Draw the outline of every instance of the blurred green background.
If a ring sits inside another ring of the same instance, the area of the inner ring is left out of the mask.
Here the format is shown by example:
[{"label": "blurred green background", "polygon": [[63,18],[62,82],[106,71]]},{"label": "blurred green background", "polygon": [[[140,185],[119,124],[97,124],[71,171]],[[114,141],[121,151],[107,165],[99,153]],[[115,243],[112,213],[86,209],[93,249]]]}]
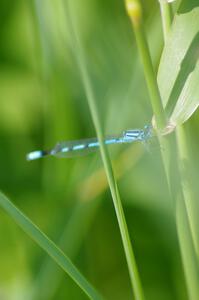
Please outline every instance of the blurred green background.
[{"label": "blurred green background", "polygon": [[[65,20],[64,1],[58,0],[46,1],[0,0],[0,93],[1,97],[0,108],[0,187],[20,209],[24,212],[69,255],[78,268],[107,299],[132,299],[130,283],[119,231],[110,193],[107,186],[99,153],[71,159],[48,158],[33,162],[27,162],[25,158],[27,153],[36,149],[44,149],[52,147],[58,141],[94,137],[95,133],[76,61],[75,53]],[[121,195],[140,274],[147,300],[160,300],[187,299],[172,209],[172,204],[169,198],[163,171],[156,144],[146,147],[137,144],[111,147],[110,152],[118,179]],[[73,0],[72,4],[86,56],[88,66],[103,127],[106,134],[120,134],[124,129],[142,127],[151,121],[152,114],[148,99],[148,95],[130,23],[126,15],[123,0]],[[63,271],[59,269],[37,245],[29,239],[5,213],[0,210],[0,300],[87,299],[84,294]],[[158,64],[162,46],[162,35],[157,0],[143,1],[145,22],[151,50],[153,54],[154,66]],[[186,129],[190,132],[199,126],[197,113]],[[194,143],[194,135],[190,135],[190,140],[196,152],[198,147]]]}]

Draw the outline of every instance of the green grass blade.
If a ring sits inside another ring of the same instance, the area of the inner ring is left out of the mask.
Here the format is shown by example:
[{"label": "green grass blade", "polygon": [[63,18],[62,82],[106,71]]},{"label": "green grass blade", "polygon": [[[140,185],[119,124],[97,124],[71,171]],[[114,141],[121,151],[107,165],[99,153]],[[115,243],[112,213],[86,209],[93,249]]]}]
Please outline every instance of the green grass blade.
[{"label": "green grass blade", "polygon": [[[186,279],[188,291],[191,299],[196,300],[198,296],[199,291],[198,286],[198,282],[199,277],[198,268],[192,237],[189,226],[188,218],[186,210],[184,206],[184,200],[183,196],[185,196],[184,189],[181,192],[181,183],[178,179],[176,186],[172,179],[172,174],[174,170],[170,168],[170,160],[171,146],[168,140],[164,137],[159,139],[161,147],[164,145],[162,153],[162,158],[164,163],[167,179],[171,194],[176,201],[176,221],[181,252],[182,256]],[[145,75],[148,79],[148,81],[152,86],[149,85],[149,88],[153,87],[157,89],[157,96],[159,92],[157,84],[152,84],[154,80],[156,82],[151,62],[150,55],[144,34],[144,29],[143,31],[141,27],[142,23],[140,18],[142,12],[138,13],[141,8],[140,4],[138,0],[127,0],[127,9],[132,21],[137,42],[140,53],[142,58]],[[165,40],[169,29],[169,20],[164,20],[163,23],[168,25],[164,27]],[[163,14],[162,17],[168,17],[168,14]],[[149,80],[151,76],[154,76],[153,81]],[[149,72],[149,67],[150,65],[151,71]],[[154,95],[150,93],[151,98]],[[185,158],[184,157],[184,152],[181,157]],[[157,113],[154,109],[155,116]],[[177,178],[179,177],[177,171]],[[164,10],[166,7],[164,5]]]},{"label": "green grass blade", "polygon": [[[176,127],[176,134],[178,153],[179,180],[179,187],[180,192],[176,196],[176,223],[181,254],[182,258],[183,265],[187,288],[190,299],[197,299],[199,291],[198,286],[199,278],[199,274],[198,263],[196,255],[197,243],[197,229],[195,214],[194,200],[192,190],[190,183],[189,174],[190,176],[189,167],[189,157],[187,143],[183,127],[181,126]],[[164,30],[164,39],[165,43],[170,30],[169,25],[166,30]],[[163,28],[167,28],[163,25],[167,23],[166,15],[162,13],[162,18]],[[165,3],[161,10],[165,9],[169,10],[169,4]]]},{"label": "green grass blade", "polygon": [[164,39],[166,41],[168,34],[170,30],[171,24],[172,14],[171,9],[171,5],[167,5],[169,4],[164,1],[160,0],[160,6],[161,16],[163,21],[162,23]]},{"label": "green grass blade", "polygon": [[[197,210],[195,206],[195,201],[192,190],[192,187],[189,176],[190,176],[190,157],[184,129],[182,126],[177,126],[176,131],[176,135],[178,151],[179,171],[180,171],[181,181],[182,192],[184,197],[187,213],[191,231],[192,236],[194,245],[197,253],[198,252],[199,238],[198,239],[197,228],[198,228],[197,223],[198,223],[197,219]],[[179,105],[182,105],[179,100],[173,114],[178,111],[184,110],[182,117],[189,112],[189,108],[188,108],[190,101],[188,98],[183,108],[178,109]],[[167,27],[163,24],[168,23],[165,19],[166,15],[163,13],[162,18],[163,27]],[[166,9],[168,12],[170,4],[165,3],[161,10]],[[198,85],[196,80],[189,83],[189,90],[194,84],[198,86]],[[166,32],[165,41],[166,43],[166,38],[169,34],[170,28],[168,27]],[[197,74],[196,69],[194,74]]]},{"label": "green grass blade", "polygon": [[180,246],[180,248],[185,276],[186,278],[187,287],[189,298],[191,300],[196,300],[198,299],[199,291],[199,273],[198,264],[195,253],[192,237],[190,230],[189,223],[187,216],[186,208],[183,197],[179,196],[177,200],[176,206],[176,219],[178,235]]},{"label": "green grass blade", "polygon": [[197,200],[193,192],[193,184],[191,178],[193,176],[191,168],[190,157],[190,153],[188,145],[184,128],[183,129],[182,125],[177,127],[176,132],[177,143],[178,149],[178,155],[179,167],[181,178],[181,182],[182,190],[185,202],[187,217],[189,221],[190,229],[196,253],[199,260],[199,230],[198,213]]},{"label": "green grass blade", "polygon": [[88,296],[91,299],[95,299],[97,300],[102,298],[98,293],[92,286],[78,270],[64,253],[47,237],[35,224],[18,209],[5,195],[0,192],[0,205],[15,221],[39,246],[53,258],[56,262],[79,286]]},{"label": "green grass blade", "polygon": [[[59,240],[58,245],[72,258],[74,258],[79,250],[84,239],[92,223],[98,209],[101,203],[102,198],[95,200],[91,201],[93,202],[77,203],[74,208],[69,219],[68,220]],[[63,272],[59,272],[61,271],[53,261],[46,257],[41,265],[41,267],[34,282],[33,287],[32,293],[30,299],[32,300],[36,299],[48,300],[53,299],[55,296],[63,276]],[[82,222],[84,224],[82,227]],[[48,286],[48,289],[45,288]],[[70,243],[67,242],[70,241]]]},{"label": "green grass blade", "polygon": [[175,124],[179,125],[188,120],[193,113],[197,108],[199,104],[199,87],[198,83],[199,73],[199,58],[198,54],[199,42],[199,35],[198,31],[199,25],[199,6],[198,1],[194,0],[182,1],[181,5],[176,15],[169,35],[166,42],[162,56],[158,73],[158,81],[162,99],[166,112],[168,118]]},{"label": "green grass blade", "polygon": [[144,26],[143,21],[142,8],[139,0],[125,0],[126,5],[126,9],[131,21],[135,36],[138,49],[143,66],[144,73],[150,98],[150,100],[153,111],[155,117],[156,123],[158,129],[164,129],[166,125],[166,121],[165,114],[162,103],[160,93],[155,75],[155,73],[151,57],[149,50],[148,42],[146,38]]},{"label": "green grass blade", "polygon": [[[79,202],[75,206],[71,214],[61,235],[58,245],[73,259],[79,250],[84,239],[95,218],[96,213],[101,205],[103,200],[101,196],[109,187],[105,177],[104,169],[101,167],[90,175],[82,182],[78,183],[77,190],[79,191],[78,196]],[[32,294],[30,298],[32,300],[37,300],[39,297],[42,300],[49,300],[54,298],[63,275],[61,271],[53,261],[48,257],[46,257],[42,264],[40,269],[35,279],[33,286]],[[140,150],[140,146],[138,143],[137,145],[133,145],[122,152],[115,162],[116,176],[118,179],[123,177],[129,169],[134,167],[141,158],[143,153]],[[48,289],[46,289],[46,285],[50,285]],[[101,184],[97,185],[100,179]],[[91,187],[95,186],[95,189],[91,189]],[[83,222],[85,226],[81,226]],[[70,245],[67,241],[70,240]],[[124,159],[126,163],[124,164]]]},{"label": "green grass blade", "polygon": [[100,150],[104,166],[110,189],[116,213],[124,248],[129,271],[131,282],[133,289],[135,297],[138,300],[144,299],[142,288],[138,272],[135,258],[132,247],[128,230],[123,209],[121,201],[120,196],[113,172],[111,163],[107,149],[104,144],[104,137],[96,103],[95,97],[87,67],[86,61],[80,38],[77,31],[72,18],[71,18],[69,1],[66,1],[65,3],[66,18],[68,22],[68,27],[70,31],[71,41],[78,65],[85,90],[92,118],[95,128],[98,139],[100,143]]}]

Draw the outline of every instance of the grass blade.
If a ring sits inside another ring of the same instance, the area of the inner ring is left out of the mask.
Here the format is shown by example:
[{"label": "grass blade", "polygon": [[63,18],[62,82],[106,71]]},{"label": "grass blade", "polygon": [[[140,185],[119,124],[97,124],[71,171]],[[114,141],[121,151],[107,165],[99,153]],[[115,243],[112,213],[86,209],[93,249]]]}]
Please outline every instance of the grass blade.
[{"label": "grass blade", "polygon": [[96,104],[95,96],[93,90],[89,75],[86,64],[86,61],[79,36],[70,13],[70,7],[69,1],[65,1],[65,6],[66,18],[68,22],[68,27],[70,31],[72,45],[75,52],[75,54],[83,83],[85,88],[88,103],[98,139],[100,143],[100,150],[104,166],[110,189],[116,213],[124,248],[129,271],[131,282],[133,289],[135,297],[138,300],[144,299],[142,288],[138,272],[135,258],[134,253],[132,248],[129,234],[122,205],[121,201],[120,196],[113,172],[111,163],[107,149],[104,144],[104,137],[102,128]]},{"label": "grass blade", "polygon": [[57,263],[79,286],[88,296],[91,299],[95,299],[97,300],[102,298],[98,293],[92,286],[78,270],[64,253],[47,237],[35,224],[18,209],[5,195],[0,192],[0,205],[15,221],[39,246],[53,258]]},{"label": "grass blade", "polygon": [[[183,265],[187,288],[190,299],[197,299],[199,291],[198,288],[199,273],[197,257],[196,258],[197,240],[198,240],[197,235],[195,213],[194,200],[192,190],[190,183],[189,174],[189,157],[187,143],[184,131],[182,125],[178,125],[176,129],[176,134],[178,153],[178,163],[180,179],[179,185],[180,187],[180,193],[176,197],[176,224]],[[162,18],[163,28],[167,28],[167,30],[164,30],[164,40],[166,41],[170,31],[169,22],[168,23],[165,14],[162,14]],[[162,10],[166,9],[168,12],[170,4],[164,2],[164,6],[161,5]],[[190,114],[189,107],[181,105],[184,112]],[[178,108],[179,100],[175,109]],[[168,27],[163,25],[167,23]],[[184,84],[183,80],[181,84]],[[178,110],[181,112],[181,109]]]},{"label": "grass blade", "polygon": [[190,229],[193,241],[198,258],[199,258],[199,229],[198,231],[199,225],[198,218],[197,199],[195,199],[195,196],[193,192],[193,184],[191,180],[190,181],[191,176],[193,176],[191,168],[190,160],[190,156],[189,149],[188,145],[184,128],[183,129],[182,125],[177,127],[176,134],[177,143],[178,149],[178,161],[181,177],[181,183],[183,195],[185,200],[185,204],[187,213],[187,217],[189,221]]},{"label": "grass blade", "polygon": [[[74,207],[70,217],[63,231],[59,240],[58,245],[72,258],[74,258],[79,250],[82,243],[92,223],[98,209],[101,203],[101,199],[97,199],[92,201],[93,202],[77,203]],[[55,296],[63,276],[64,275],[54,262],[47,257],[46,257],[42,263],[41,267],[34,282],[33,287],[32,294],[30,298],[32,300],[38,300],[36,299],[47,300],[54,299]],[[82,227],[82,222],[84,224]],[[48,289],[45,287],[48,286]],[[70,241],[70,243],[67,242]]]},{"label": "grass blade", "polygon": [[165,114],[162,103],[159,89],[158,88],[157,81],[155,77],[155,74],[151,57],[147,40],[145,35],[143,23],[142,9],[139,0],[125,0],[126,8],[127,12],[129,16],[133,27],[136,40],[140,56],[144,69],[145,78],[147,85],[150,97],[151,104],[154,114],[158,129],[164,129],[166,125],[166,121]]},{"label": "grass blade", "polygon": [[178,235],[180,245],[180,249],[182,258],[183,266],[186,280],[188,293],[189,297],[190,300],[196,300],[198,299],[199,291],[199,276],[198,263],[196,257],[191,233],[187,216],[186,208],[183,197],[179,197],[177,200],[176,206],[176,219]]},{"label": "grass blade", "polygon": [[[66,225],[61,235],[58,245],[72,258],[76,255],[85,236],[92,223],[97,211],[102,201],[101,195],[102,195],[104,191],[108,189],[108,184],[105,175],[103,167],[101,167],[82,182],[79,183],[77,188],[78,194],[77,196],[80,201],[73,209],[71,216]],[[30,300],[37,300],[39,297],[42,300],[49,300],[54,297],[63,275],[52,260],[50,260],[48,256],[43,262],[33,285],[34,286]],[[116,176],[117,179],[121,178],[129,169],[134,167],[140,159],[142,155],[142,152],[139,144],[135,144],[122,152],[115,162]],[[82,226],[82,222],[84,222],[84,226]],[[48,289],[45,288],[49,285]],[[68,242],[70,239],[70,245]]]},{"label": "grass blade", "polygon": [[163,26],[163,30],[164,40],[166,40],[169,30],[170,31],[172,15],[171,9],[171,5],[167,5],[169,4],[167,3],[163,0],[164,1],[160,0],[159,0],[160,2],[160,9],[163,22],[162,24]]},{"label": "grass blade", "polygon": [[[172,175],[175,173],[174,167],[170,168],[170,163],[171,145],[169,141],[164,137],[159,140],[162,147],[164,144],[164,151],[161,151],[169,188],[172,196],[176,202],[176,223],[178,235],[186,279],[188,291],[191,299],[196,300],[198,296],[199,291],[198,286],[199,278],[198,267],[191,234],[190,229],[188,222],[188,218],[186,210],[184,204],[184,196],[191,196],[187,193],[185,194],[185,190],[182,191],[182,187],[179,178],[178,169],[176,174],[177,182],[172,179]],[[149,91],[153,88],[157,89],[156,95],[159,95],[158,85],[152,83],[156,82],[155,74],[153,71],[153,67],[151,62],[150,53],[147,44],[143,28],[142,27],[143,25],[141,21],[141,6],[139,0],[127,0],[127,10],[130,16],[134,29],[139,51],[141,55],[145,72],[146,79],[149,84]],[[165,38],[167,35],[167,30],[169,30],[169,20],[162,22],[168,25],[165,28]],[[158,112],[152,104],[155,116]],[[153,80],[151,80],[150,76],[154,76]],[[150,93],[150,96],[153,97],[153,93]],[[184,158],[184,153],[180,156]],[[137,15],[139,18],[139,23]],[[138,14],[139,9],[140,13]],[[161,98],[158,100],[161,101]]]},{"label": "grass blade", "polygon": [[[184,129],[182,125],[178,125],[176,129],[176,136],[178,151],[178,161],[181,183],[182,193],[184,197],[185,204],[187,212],[187,217],[189,221],[192,236],[194,245],[197,253],[198,251],[198,247],[199,243],[197,231],[198,226],[197,225],[197,210],[194,197],[192,190],[192,185],[189,176],[191,176],[190,167],[190,156],[188,146]],[[172,115],[177,117],[173,120],[178,119],[177,116],[181,115],[181,124],[186,118],[185,116],[190,114],[191,112],[189,105],[194,102],[192,98],[188,96],[188,92],[198,91],[195,89],[193,89],[193,85],[198,86],[196,79],[194,80],[193,76],[191,76],[190,82],[188,85],[188,89],[185,88],[186,93],[184,96],[186,100],[187,97],[186,103],[180,103],[181,95],[179,99]],[[162,10],[165,9],[168,11],[170,6],[168,3],[164,3]],[[165,43],[170,31],[169,25],[166,32],[166,34],[164,37]],[[165,20],[165,16],[163,13],[162,18],[163,28],[165,23],[169,23]],[[194,72],[194,76],[197,76],[197,66]],[[184,1],[181,7],[179,11],[183,11]],[[193,7],[187,5],[186,8],[190,10]],[[186,27],[186,24],[180,23],[181,26]],[[184,88],[181,94],[183,94]]]}]

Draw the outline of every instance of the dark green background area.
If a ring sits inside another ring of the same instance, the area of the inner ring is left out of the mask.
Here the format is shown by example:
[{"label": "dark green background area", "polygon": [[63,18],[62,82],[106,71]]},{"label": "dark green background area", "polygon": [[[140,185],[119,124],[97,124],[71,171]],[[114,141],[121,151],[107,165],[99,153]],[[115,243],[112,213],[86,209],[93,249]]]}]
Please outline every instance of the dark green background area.
[{"label": "dark green background area", "polygon": [[[94,197],[83,198],[85,182],[103,166],[98,152],[88,156],[69,159],[47,158],[33,162],[26,162],[26,154],[36,149],[48,149],[58,141],[94,137],[95,133],[70,38],[64,17],[63,4],[61,0],[45,1],[5,0],[0,2],[0,175],[0,189],[48,235],[69,255],[77,267],[107,299],[121,300],[133,298],[126,263],[114,209],[108,188],[102,190]],[[107,135],[118,134],[129,128],[140,128],[151,121],[152,115],[141,65],[138,56],[132,30],[122,0],[74,0],[76,16],[99,111],[104,130]],[[131,164],[123,173],[118,182],[140,274],[147,300],[187,300],[171,202],[169,198],[163,170],[155,142],[148,146],[140,145],[137,153],[135,147],[119,165],[125,169],[125,164]],[[87,299],[83,293],[72,280],[57,267],[46,254],[26,236],[4,212],[0,210],[0,300],[14,300]],[[145,24],[155,67],[158,64],[162,47],[162,35],[157,1],[143,1]],[[199,127],[197,112],[187,127],[190,143],[193,147],[193,155],[197,150],[195,136],[191,133]],[[129,145],[110,147],[110,153],[116,164]],[[99,190],[104,177],[96,175],[95,185],[90,184],[87,193],[93,195]],[[139,156],[135,163],[135,154]]]}]

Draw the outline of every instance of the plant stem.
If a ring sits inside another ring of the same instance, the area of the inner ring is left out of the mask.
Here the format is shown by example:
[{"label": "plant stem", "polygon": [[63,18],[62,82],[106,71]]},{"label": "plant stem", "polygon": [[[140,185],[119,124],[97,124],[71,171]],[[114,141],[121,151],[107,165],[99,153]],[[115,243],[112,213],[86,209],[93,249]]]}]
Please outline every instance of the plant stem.
[{"label": "plant stem", "polygon": [[166,119],[165,115],[157,82],[150,54],[149,48],[144,30],[142,16],[142,11],[141,6],[139,0],[126,0],[126,8],[132,22],[133,27],[138,48],[144,69],[145,77],[146,80],[153,112],[155,116],[156,124],[158,129],[163,129],[166,125]]},{"label": "plant stem", "polygon": [[[126,2],[127,13],[129,14],[133,27],[138,48],[139,52],[142,62],[145,76],[145,80],[146,80],[152,107],[156,122],[156,125],[158,129],[164,129],[166,125],[166,119],[161,99],[160,93],[157,82],[154,70],[150,53],[144,29],[143,21],[142,16],[142,9],[139,0],[125,0]],[[157,129],[157,134],[159,141],[162,157],[167,179],[168,185],[170,186],[169,174],[170,158],[170,147],[168,142],[166,138],[160,134]]]},{"label": "plant stem", "polygon": [[164,40],[166,41],[168,34],[170,30],[172,20],[172,16],[171,5],[169,5],[166,1],[162,0],[159,0],[160,4],[161,15],[162,19],[163,30]]},{"label": "plant stem", "polygon": [[198,263],[196,258],[195,251],[189,225],[189,221],[187,215],[186,209],[183,197],[184,196],[177,198],[176,209],[176,222],[179,242],[183,265],[187,287],[189,298],[191,300],[198,300],[199,290],[199,278]]},{"label": "plant stem", "polygon": [[[184,270],[187,287],[188,292],[190,299],[194,300],[198,299],[199,291],[199,271],[197,257],[196,255],[197,253],[199,243],[197,225],[197,219],[195,215],[196,210],[194,206],[194,199],[192,191],[190,184],[189,173],[189,157],[187,144],[184,129],[182,125],[176,127],[176,135],[178,154],[178,165],[180,176],[179,184],[180,186],[180,192],[181,196],[177,196],[176,215],[176,223],[180,247]],[[164,36],[164,41],[166,42],[170,29],[171,23],[171,5],[165,2],[160,0],[160,4],[163,28]]]},{"label": "plant stem", "polygon": [[98,300],[103,299],[98,293],[92,286],[78,270],[73,264],[67,256],[52,242],[38,227],[27,217],[4,195],[0,191],[0,205],[13,219],[43,250],[50,255],[59,266],[72,278],[87,295],[90,299],[94,299]]},{"label": "plant stem", "polygon": [[101,124],[97,107],[95,97],[90,78],[88,71],[84,52],[76,27],[70,14],[70,9],[68,1],[65,2],[66,8],[65,7],[66,18],[68,22],[68,27],[70,31],[70,36],[73,48],[77,61],[81,76],[84,86],[92,118],[98,139],[100,143],[100,151],[106,174],[112,197],[119,226],[122,240],[127,262],[132,286],[134,294],[136,300],[143,300],[144,298],[143,292],[139,276],[135,258],[131,243],[129,234],[124,213],[121,200],[116,181],[114,175],[111,163],[107,149],[104,143],[104,136]]},{"label": "plant stem", "polygon": [[197,256],[199,257],[199,240],[198,219],[198,208],[195,202],[194,196],[192,192],[192,189],[190,181],[190,166],[188,146],[186,139],[185,131],[182,125],[181,126],[177,126],[176,130],[176,134],[178,151],[178,161],[181,178],[181,185],[185,203],[188,218],[190,226],[191,234],[193,241],[193,242]]},{"label": "plant stem", "polygon": [[[164,137],[159,136],[159,141],[168,184],[172,197],[176,199],[176,223],[179,241],[183,262],[189,295],[191,300],[197,300],[199,293],[199,276],[196,258],[190,232],[188,218],[186,210],[184,206],[184,196],[187,196],[185,190],[182,191],[181,183],[178,180],[176,188],[174,185],[170,168],[170,151],[171,147],[168,140]],[[153,69],[151,58],[143,27],[141,7],[139,0],[126,0],[127,10],[130,16],[133,26],[140,55],[142,60],[146,79],[148,86],[150,96],[154,114],[156,118],[157,124],[161,128],[165,123],[165,118],[161,101],[160,94]],[[171,14],[169,13],[168,2],[161,6],[162,10],[162,14],[164,31],[164,38],[166,39],[170,29],[171,19]],[[184,145],[179,134],[179,139],[180,143],[179,147],[182,159],[184,156]]]}]

